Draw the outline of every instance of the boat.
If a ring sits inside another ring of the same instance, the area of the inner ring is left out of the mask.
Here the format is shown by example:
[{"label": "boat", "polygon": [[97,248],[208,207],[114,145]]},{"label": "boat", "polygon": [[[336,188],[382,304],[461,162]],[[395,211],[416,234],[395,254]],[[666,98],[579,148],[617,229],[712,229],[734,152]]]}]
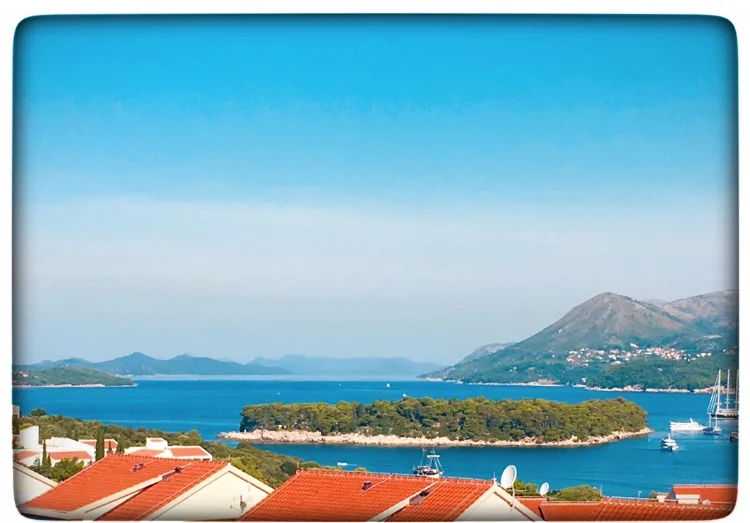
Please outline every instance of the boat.
[{"label": "boat", "polygon": [[344,462],[337,462],[337,466],[340,467],[347,467],[348,465],[348,463]]},{"label": "boat", "polygon": [[711,422],[711,418],[709,415],[709,426],[705,427],[703,431],[705,435],[721,435],[722,430],[718,423],[718,418],[713,418],[713,423]]},{"label": "boat", "polygon": [[[435,454],[434,449],[430,453],[425,455],[424,450],[423,453],[422,461],[419,466],[414,467],[413,472],[416,475],[431,478],[440,478],[443,474],[443,469],[439,459],[439,455]],[[429,463],[424,464],[425,457]]]},{"label": "boat", "polygon": [[738,441],[738,432],[733,432],[731,433],[730,434],[730,441]]},{"label": "boat", "polygon": [[719,418],[738,419],[738,413],[739,398],[738,391],[739,386],[738,371],[735,372],[735,382],[733,388],[731,382],[731,371],[727,369],[727,377],[726,386],[723,387],[726,395],[722,395],[722,389],[721,370],[719,370],[710,401],[706,412],[713,418]]},{"label": "boat", "polygon": [[674,439],[673,440],[670,433],[669,435],[661,440],[661,449],[665,451],[669,451],[673,452],[678,450],[679,446]]},{"label": "boat", "polygon": [[702,431],[706,428],[697,422],[690,418],[688,422],[670,422],[670,432],[698,432]]}]

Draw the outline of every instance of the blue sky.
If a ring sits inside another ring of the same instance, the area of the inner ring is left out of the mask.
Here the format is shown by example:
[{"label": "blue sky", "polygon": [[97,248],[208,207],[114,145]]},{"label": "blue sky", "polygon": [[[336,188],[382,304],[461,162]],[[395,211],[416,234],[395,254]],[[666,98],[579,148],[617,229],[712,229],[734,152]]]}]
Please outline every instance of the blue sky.
[{"label": "blue sky", "polygon": [[259,355],[294,353],[333,355],[364,352],[451,363],[483,343],[523,339],[552,322],[574,305],[601,291],[668,299],[733,287],[736,104],[735,34],[729,25],[712,18],[371,18],[290,18],[32,19],[21,26],[16,37],[17,162],[15,176],[19,225],[19,359],[115,356],[137,350],[164,357],[187,352],[245,361]]}]

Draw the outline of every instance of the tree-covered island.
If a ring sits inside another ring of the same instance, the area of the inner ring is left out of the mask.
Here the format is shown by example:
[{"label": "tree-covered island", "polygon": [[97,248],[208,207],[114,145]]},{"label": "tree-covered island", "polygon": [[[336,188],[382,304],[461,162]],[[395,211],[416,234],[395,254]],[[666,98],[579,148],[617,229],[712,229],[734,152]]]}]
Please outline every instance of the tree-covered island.
[{"label": "tree-covered island", "polygon": [[12,373],[12,383],[14,387],[56,387],[77,386],[81,387],[102,386],[134,386],[135,384],[132,379],[90,369],[78,367],[54,367],[54,368],[35,370],[17,370]]},{"label": "tree-covered island", "polygon": [[573,404],[536,399],[494,401],[483,397],[463,399],[406,398],[396,401],[375,401],[371,405],[353,402],[296,404],[277,403],[245,406],[239,432],[219,435],[225,439],[256,440],[275,442],[311,442],[353,444],[418,445],[433,443],[437,445],[587,445],[647,434],[647,413],[639,406],[623,399],[594,400]]}]

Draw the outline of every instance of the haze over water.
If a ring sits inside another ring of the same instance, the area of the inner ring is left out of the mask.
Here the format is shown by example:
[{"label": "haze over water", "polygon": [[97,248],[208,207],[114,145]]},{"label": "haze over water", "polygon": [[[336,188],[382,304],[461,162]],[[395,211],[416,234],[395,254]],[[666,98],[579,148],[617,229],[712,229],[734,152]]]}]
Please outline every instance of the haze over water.
[{"label": "haze over water", "polygon": [[[483,396],[493,399],[520,399],[532,397],[576,403],[590,399],[624,397],[639,404],[649,413],[649,424],[656,432],[649,437],[622,441],[601,446],[566,449],[560,448],[440,448],[439,452],[447,476],[487,478],[500,474],[505,466],[512,463],[519,468],[519,479],[540,484],[546,480],[555,489],[581,484],[602,487],[605,495],[648,496],[651,490],[667,491],[673,483],[737,483],[737,444],[729,442],[728,434],[737,422],[723,421],[724,434],[715,438],[698,434],[673,434],[681,448],[676,454],[659,451],[660,438],[668,431],[670,420],[681,421],[693,418],[704,424],[709,396],[702,394],[604,392],[578,388],[463,385],[452,383],[411,381],[373,381],[310,381],[247,379],[203,379],[177,380],[140,380],[136,388],[13,389],[14,401],[25,412],[40,406],[50,413],[129,426],[175,431],[198,430],[205,439],[214,439],[218,432],[238,430],[241,408],[247,404],[354,401],[369,403],[377,399],[397,400],[403,397],[463,398]],[[408,448],[308,445],[259,445],[265,449],[332,466],[341,461],[374,472],[409,473],[421,458],[420,448]]]}]

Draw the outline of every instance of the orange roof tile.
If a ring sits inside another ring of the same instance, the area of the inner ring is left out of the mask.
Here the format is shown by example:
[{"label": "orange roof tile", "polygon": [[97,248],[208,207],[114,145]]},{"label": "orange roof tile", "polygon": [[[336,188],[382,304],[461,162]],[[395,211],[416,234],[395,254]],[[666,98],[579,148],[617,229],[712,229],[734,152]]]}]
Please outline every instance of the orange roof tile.
[{"label": "orange roof tile", "polygon": [[[195,461],[186,463],[182,461],[179,466],[182,471],[173,475],[146,488],[142,491],[99,518],[100,520],[123,521],[140,521],[158,509],[166,505],[220,470],[228,466],[228,462],[216,461],[207,462],[203,461]],[[177,460],[169,460],[173,462]]]},{"label": "orange roof tile", "polygon": [[700,500],[708,500],[712,503],[735,503],[737,498],[737,485],[725,485],[717,484],[715,485],[674,485],[669,494],[670,498],[672,494],[681,495],[698,495]]},{"label": "orange roof tile", "polygon": [[172,446],[167,447],[174,457],[186,458],[189,457],[210,457],[211,455],[206,450],[199,446]]},{"label": "orange roof tile", "polygon": [[[154,458],[149,459],[137,456],[112,454],[96,462],[49,491],[21,505],[20,508],[42,509],[65,512],[71,512],[103,499],[162,476],[180,466],[184,466],[185,462],[181,460]],[[136,470],[137,464],[143,464],[142,469]]]},{"label": "orange roof tile", "polygon": [[539,506],[543,503],[546,502],[546,498],[539,496],[517,496],[516,500],[520,502],[530,510],[540,517],[542,516]]},{"label": "orange roof tile", "polygon": [[[240,520],[249,521],[366,521],[418,493],[438,480],[423,477],[321,470],[301,470],[247,512]],[[363,487],[368,480],[371,485],[366,491]]]},{"label": "orange roof tile", "polygon": [[683,504],[672,502],[659,502],[655,500],[631,500],[611,498],[606,498],[599,502],[547,502],[540,504],[540,509],[543,519],[547,521],[654,521],[705,520],[719,519],[728,515],[732,510],[734,505],[730,504],[719,507],[715,505]]},{"label": "orange roof tile", "polygon": [[484,494],[488,492],[493,486],[493,481],[441,479],[433,486],[421,491],[411,498],[408,505],[387,519],[390,521],[454,521]]},{"label": "orange roof tile", "polygon": [[90,460],[94,458],[91,455],[85,451],[50,451],[48,454],[51,459],[59,460],[66,459],[73,459]]},{"label": "orange roof tile", "polygon": [[36,456],[41,455],[41,451],[27,450],[22,450],[13,454],[13,459],[17,461],[23,460],[32,457]]}]

